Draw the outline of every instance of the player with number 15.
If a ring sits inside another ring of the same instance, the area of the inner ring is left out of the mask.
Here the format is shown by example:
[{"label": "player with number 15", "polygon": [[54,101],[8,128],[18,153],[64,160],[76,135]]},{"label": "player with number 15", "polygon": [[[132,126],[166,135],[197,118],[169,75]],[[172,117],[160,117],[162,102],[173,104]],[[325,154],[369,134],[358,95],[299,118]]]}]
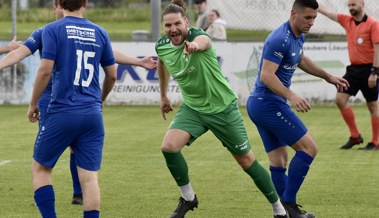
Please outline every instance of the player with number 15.
[{"label": "player with number 15", "polygon": [[[76,156],[76,163],[78,167],[78,173],[83,192],[83,217],[100,217],[100,191],[98,183],[98,171],[101,165],[104,136],[104,128],[102,114],[102,105],[114,85],[116,78],[116,65],[109,37],[103,28],[82,17],[88,0],[60,0],[60,5],[64,11],[64,18],[49,24],[44,27],[42,38],[44,45],[42,51],[42,60],[36,77],[28,113],[29,120],[35,123],[38,119],[38,112],[37,101],[52,76],[52,94],[45,121],[41,123],[34,147],[32,168],[34,192],[34,198],[42,217],[56,217],[54,191],[51,180],[51,173],[58,159],[70,144]],[[101,64],[105,73],[102,90],[99,81],[99,68]]]}]

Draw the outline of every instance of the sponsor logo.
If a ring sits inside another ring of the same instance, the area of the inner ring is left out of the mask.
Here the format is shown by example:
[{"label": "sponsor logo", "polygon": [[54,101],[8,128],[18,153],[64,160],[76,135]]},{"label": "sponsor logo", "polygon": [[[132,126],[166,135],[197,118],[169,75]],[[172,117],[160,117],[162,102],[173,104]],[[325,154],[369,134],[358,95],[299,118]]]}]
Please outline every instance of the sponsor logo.
[{"label": "sponsor logo", "polygon": [[238,149],[242,151],[243,150],[247,149],[248,147],[248,141],[247,140],[241,144],[237,145],[234,146],[235,149]]},{"label": "sponsor logo", "polygon": [[289,65],[287,64],[283,66],[284,69],[291,70],[296,70],[297,66],[297,64],[293,65]]},{"label": "sponsor logo", "polygon": [[90,28],[85,28],[74,26],[66,26],[67,37],[70,39],[76,39],[84,41],[87,41],[96,42],[96,37],[95,30]]},{"label": "sponsor logo", "polygon": [[283,54],[280,52],[274,52],[274,55],[282,59],[283,58]]}]

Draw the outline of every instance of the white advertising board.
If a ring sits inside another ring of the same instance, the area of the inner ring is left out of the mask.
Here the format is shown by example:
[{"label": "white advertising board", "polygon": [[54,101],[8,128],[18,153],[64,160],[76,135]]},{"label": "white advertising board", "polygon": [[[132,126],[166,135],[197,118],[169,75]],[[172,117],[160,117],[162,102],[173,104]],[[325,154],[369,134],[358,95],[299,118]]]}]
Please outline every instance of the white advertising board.
[{"label": "white advertising board", "polygon": [[[244,105],[253,86],[257,73],[263,43],[224,43],[214,43],[221,68],[225,77],[239,97],[239,104]],[[152,70],[147,70],[143,68],[127,65],[118,65],[117,70],[117,81],[106,102],[108,104],[143,105],[159,105],[159,83],[156,69]],[[38,54],[35,54],[22,61],[22,63],[17,68],[16,78],[13,70],[5,69],[0,73],[0,103],[5,102],[15,104],[28,104],[31,95],[34,79],[40,62]],[[342,76],[345,71],[345,66],[349,64],[346,42],[326,42],[324,43],[305,43],[304,52],[308,56],[320,66],[333,75]],[[298,69],[293,77],[291,89],[315,104],[325,104],[333,102],[336,91],[335,87],[316,77],[307,74]],[[129,42],[127,43],[112,43],[114,49],[131,56],[140,57],[151,55],[155,55],[155,43],[135,42]],[[181,96],[179,88],[175,81],[171,80],[169,84],[168,94],[173,104],[181,104]],[[364,102],[360,93],[352,101],[356,103]]]}]

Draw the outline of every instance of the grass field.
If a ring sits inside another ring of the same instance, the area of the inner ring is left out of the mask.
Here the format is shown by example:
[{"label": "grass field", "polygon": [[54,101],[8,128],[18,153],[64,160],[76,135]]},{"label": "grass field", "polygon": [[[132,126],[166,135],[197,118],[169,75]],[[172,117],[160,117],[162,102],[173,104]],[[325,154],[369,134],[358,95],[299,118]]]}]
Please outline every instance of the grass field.
[{"label": "grass field", "polygon": [[[102,194],[102,217],[113,218],[143,218],[152,217],[156,218],[167,217],[176,206],[180,194],[166,167],[160,148],[161,141],[168,125],[174,114],[169,114],[169,120],[165,121],[161,118],[158,106],[105,106],[104,111],[104,119],[106,127],[106,138],[102,168],[99,174]],[[356,147],[350,150],[340,150],[339,147],[347,140],[348,132],[335,106],[316,106],[309,113],[299,114],[308,127],[319,146],[319,152],[298,195],[298,203],[302,204],[305,210],[314,211],[318,218],[373,218],[378,216],[379,151],[358,151]],[[239,167],[229,153],[225,150],[211,133],[207,133],[191,146],[182,150],[189,165],[191,182],[199,198],[199,208],[189,212],[187,218],[264,218],[272,217],[271,208],[249,178]],[[33,204],[33,196],[30,166],[34,140],[38,125],[29,123],[26,116],[27,106],[0,106],[0,206],[0,218],[11,218],[40,217],[38,210]],[[53,182],[56,193],[56,208],[59,218],[82,217],[82,208],[70,204],[72,193],[71,180],[69,170],[69,155],[67,150],[57,164],[53,174]],[[245,108],[241,107],[255,155],[263,166],[268,169],[268,162],[259,137],[255,128],[246,115]],[[367,143],[370,139],[371,134],[368,110],[363,106],[356,106],[355,110],[359,128]]]}]

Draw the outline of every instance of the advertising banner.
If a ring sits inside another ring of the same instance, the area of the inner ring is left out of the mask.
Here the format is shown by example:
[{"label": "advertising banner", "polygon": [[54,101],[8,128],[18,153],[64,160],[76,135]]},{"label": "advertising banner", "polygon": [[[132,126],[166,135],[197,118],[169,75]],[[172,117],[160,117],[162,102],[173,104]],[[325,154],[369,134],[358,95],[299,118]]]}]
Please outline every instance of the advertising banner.
[{"label": "advertising banner", "polygon": [[[221,68],[225,77],[239,97],[239,104],[244,106],[257,77],[263,43],[232,43],[220,42],[214,44]],[[141,67],[126,65],[117,65],[117,81],[106,102],[108,104],[143,105],[158,105],[160,100],[157,70],[148,70]],[[13,67],[4,69],[0,73],[0,103],[23,104],[28,104],[30,99],[34,80],[40,63],[39,54],[36,53],[17,64],[15,71]],[[326,42],[324,43],[305,43],[304,50],[305,55],[309,56],[315,63],[330,73],[337,76],[342,76],[345,72],[345,68],[349,63],[347,48],[346,42]],[[291,89],[314,104],[328,104],[333,102],[336,92],[336,88],[332,85],[319,78],[310,75],[297,69],[292,80],[292,84]],[[155,55],[155,44],[147,42],[135,43],[137,42],[123,43],[112,43],[114,49],[131,56],[140,57]],[[174,79],[169,82],[168,95],[173,104],[180,104],[182,99],[178,85]],[[352,99],[352,103],[360,103],[364,102],[363,98],[360,93],[356,97]]]}]

